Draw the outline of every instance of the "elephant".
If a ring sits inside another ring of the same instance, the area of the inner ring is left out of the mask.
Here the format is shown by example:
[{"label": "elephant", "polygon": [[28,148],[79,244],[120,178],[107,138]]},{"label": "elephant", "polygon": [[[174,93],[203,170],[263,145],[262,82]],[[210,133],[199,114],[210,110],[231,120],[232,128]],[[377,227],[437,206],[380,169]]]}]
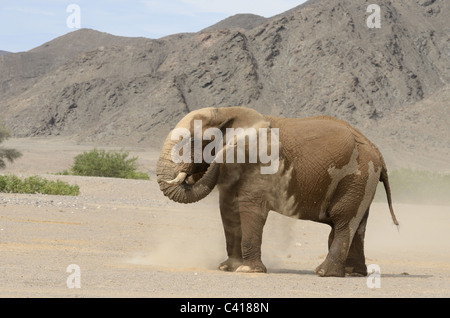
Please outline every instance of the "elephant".
[{"label": "elephant", "polygon": [[[364,239],[369,210],[379,182],[383,183],[393,224],[399,224],[394,213],[386,165],[378,148],[358,130],[345,121],[329,116],[322,116],[306,118],[284,118],[264,115],[251,108],[237,106],[218,108],[210,107],[189,112],[169,134],[163,145],[156,169],[157,181],[163,194],[175,202],[186,204],[197,202],[209,195],[217,185],[219,195],[219,208],[225,235],[227,259],[219,265],[219,270],[252,273],[263,273],[268,272],[260,257],[263,229],[270,210],[294,218],[328,224],[331,228],[328,240],[328,253],[324,261],[314,271],[321,277],[367,276],[364,251]],[[247,133],[250,128],[260,132],[266,130],[266,134],[256,136],[258,145],[266,145],[271,153],[278,153],[278,160],[273,173],[262,173],[261,167],[268,167],[268,162],[260,159],[250,161],[249,157],[255,140]],[[243,145],[247,160],[236,162],[239,139],[250,140]],[[211,150],[212,160],[204,161],[205,152],[199,156],[194,150],[205,151],[207,146]],[[241,129],[241,134],[226,138],[232,129]],[[184,161],[174,160],[174,154],[186,154]],[[222,160],[225,156],[235,160]],[[216,132],[213,137],[206,132]]]}]

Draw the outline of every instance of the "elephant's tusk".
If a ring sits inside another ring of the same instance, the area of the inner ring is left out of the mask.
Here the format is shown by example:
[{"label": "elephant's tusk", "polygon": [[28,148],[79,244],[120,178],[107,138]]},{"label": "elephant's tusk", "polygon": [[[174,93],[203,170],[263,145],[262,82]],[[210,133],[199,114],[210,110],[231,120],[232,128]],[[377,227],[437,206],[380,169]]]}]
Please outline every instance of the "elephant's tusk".
[{"label": "elephant's tusk", "polygon": [[181,172],[174,180],[170,181],[165,181],[165,183],[166,183],[173,186],[177,186],[183,183],[185,180],[188,174],[184,172]]}]

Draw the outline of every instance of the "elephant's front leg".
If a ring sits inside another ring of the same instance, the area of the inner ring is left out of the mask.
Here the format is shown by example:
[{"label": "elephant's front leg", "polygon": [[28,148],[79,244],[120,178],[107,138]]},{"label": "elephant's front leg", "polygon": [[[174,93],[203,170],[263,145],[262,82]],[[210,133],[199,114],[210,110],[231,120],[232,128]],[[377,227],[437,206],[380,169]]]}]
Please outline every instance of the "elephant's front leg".
[{"label": "elephant's front leg", "polygon": [[240,215],[239,214],[239,207],[236,193],[227,189],[220,189],[219,195],[221,216],[225,234],[227,255],[228,255],[228,259],[219,265],[219,269],[223,271],[236,271],[237,268],[243,264],[241,245],[242,236]]},{"label": "elephant's front leg", "polygon": [[251,200],[246,200],[240,197],[239,202],[239,206],[242,234],[242,244],[241,244],[243,260],[243,264],[237,270],[237,272],[265,273],[267,270],[261,259],[261,251],[263,228],[267,219],[268,211],[264,210],[260,205],[261,203],[252,202]]}]

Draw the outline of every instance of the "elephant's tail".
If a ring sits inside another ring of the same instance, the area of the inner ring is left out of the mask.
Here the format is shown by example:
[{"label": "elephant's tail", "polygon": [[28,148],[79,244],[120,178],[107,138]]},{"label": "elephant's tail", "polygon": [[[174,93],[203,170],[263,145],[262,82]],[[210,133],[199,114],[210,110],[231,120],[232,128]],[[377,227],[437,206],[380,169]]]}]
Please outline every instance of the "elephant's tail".
[{"label": "elephant's tail", "polygon": [[384,187],[386,192],[387,198],[388,203],[391,215],[393,221],[396,226],[399,226],[399,222],[398,222],[393,209],[392,202],[391,191],[389,182],[388,177],[387,170],[384,164],[383,165],[382,171],[380,177],[380,181],[383,182]]}]

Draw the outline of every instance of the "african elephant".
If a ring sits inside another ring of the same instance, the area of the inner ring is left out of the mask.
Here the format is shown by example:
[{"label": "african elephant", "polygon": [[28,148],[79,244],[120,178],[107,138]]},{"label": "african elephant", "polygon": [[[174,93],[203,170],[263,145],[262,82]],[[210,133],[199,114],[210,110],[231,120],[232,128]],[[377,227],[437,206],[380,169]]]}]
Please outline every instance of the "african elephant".
[{"label": "african elephant", "polygon": [[[398,225],[393,209],[386,166],[380,151],[363,134],[346,122],[332,117],[294,118],[282,118],[263,115],[253,109],[243,107],[207,108],[194,111],[184,117],[166,139],[157,166],[157,178],[161,191],[171,200],[181,203],[194,203],[204,198],[218,185],[220,210],[225,236],[228,259],[218,266],[222,271],[254,272],[267,272],[261,258],[262,233],[269,211],[275,211],[291,217],[328,224],[332,227],[328,242],[329,250],[325,260],[314,270],[318,275],[343,277],[347,274],[367,276],[364,251],[364,236],[370,206],[375,194],[378,182],[383,182],[392,219]],[[263,174],[260,168],[269,166],[259,158],[250,162],[250,153],[255,142],[247,133],[250,127],[259,132],[267,130],[265,134],[256,136],[259,147],[266,145],[271,153],[278,153],[277,171]],[[238,140],[249,140],[245,144],[246,160],[236,163]],[[217,147],[209,146],[212,159],[208,163],[204,158],[206,154],[198,153],[208,147],[208,140]],[[244,128],[230,139],[226,135],[239,128]],[[188,160],[174,160],[174,156],[183,154]],[[211,138],[211,128],[215,135]]]}]

